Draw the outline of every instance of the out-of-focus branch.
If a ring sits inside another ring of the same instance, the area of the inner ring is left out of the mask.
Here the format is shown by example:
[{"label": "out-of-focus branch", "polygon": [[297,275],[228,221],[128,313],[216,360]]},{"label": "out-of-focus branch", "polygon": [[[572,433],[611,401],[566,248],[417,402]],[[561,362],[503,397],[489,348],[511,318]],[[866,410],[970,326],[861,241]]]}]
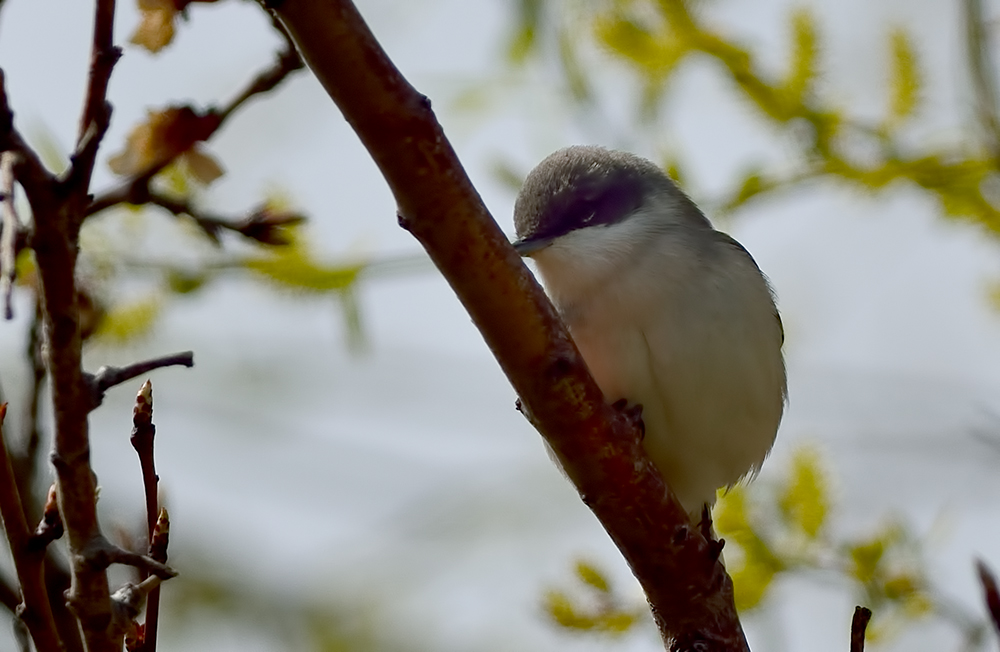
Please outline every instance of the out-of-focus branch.
[{"label": "out-of-focus branch", "polygon": [[41,436],[39,421],[42,391],[46,374],[46,370],[42,352],[42,339],[43,317],[39,297],[34,296],[34,312],[25,349],[25,357],[30,362],[31,378],[28,390],[29,398],[23,422],[20,450],[12,451],[19,489],[25,509],[26,518],[36,518],[39,512],[38,505],[34,492],[35,480],[40,463],[39,455]]},{"label": "out-of-focus branch", "polygon": [[272,17],[272,23],[274,27],[281,35],[285,42],[285,46],[277,56],[277,60],[271,67],[257,75],[246,88],[218,112],[220,119],[220,126],[234,111],[256,95],[269,92],[276,87],[291,73],[304,68],[304,64],[289,33],[281,23]]},{"label": "out-of-focus branch", "polygon": [[30,202],[37,201],[50,192],[56,179],[47,171],[37,154],[29,147],[13,124],[14,115],[9,105],[6,93],[5,74],[0,69],[0,152],[7,151],[13,152],[19,155],[14,164],[14,177],[22,187]]},{"label": "out-of-focus branch", "polygon": [[857,606],[852,619],[850,652],[864,652],[866,630],[872,616],[871,610],[861,606]]},{"label": "out-of-focus branch", "polygon": [[1000,590],[995,576],[982,560],[977,560],[976,563],[977,572],[983,589],[985,605],[998,637],[1000,637]]},{"label": "out-of-focus branch", "polygon": [[[113,45],[113,35],[115,0],[96,0],[90,67],[86,96],[78,133],[76,148],[71,157],[71,166],[64,183],[77,196],[82,208],[89,204],[89,187],[99,146],[110,124],[112,108],[106,97],[112,71],[121,55],[121,49]],[[74,218],[82,218],[82,214],[77,214]]]},{"label": "out-of-focus branch", "polygon": [[1000,97],[997,92],[996,79],[996,71],[993,64],[993,54],[983,12],[982,0],[964,0],[964,14],[966,33],[967,58],[975,96],[976,112],[987,143],[986,148],[1000,166]]},{"label": "out-of-focus branch", "polygon": [[20,618],[25,622],[39,652],[59,652],[62,648],[56,632],[55,622],[50,608],[43,577],[44,548],[40,549],[31,547],[31,535],[28,529],[3,434],[2,423],[8,407],[4,403],[0,408],[0,513],[3,519],[4,530],[10,546],[22,594],[22,606],[18,608]]},{"label": "out-of-focus branch", "polygon": [[13,318],[12,301],[13,284],[15,279],[16,245],[19,223],[14,200],[14,165],[19,155],[11,151],[7,151],[0,154],[0,200],[2,200],[2,217],[0,221],[2,228],[0,235],[0,298],[3,302],[5,319],[9,320]]},{"label": "out-of-focus branch", "polygon": [[279,213],[263,206],[238,219],[226,218],[205,213],[194,208],[189,201],[174,199],[158,192],[153,191],[148,194],[147,203],[158,206],[177,216],[186,216],[192,219],[206,235],[218,245],[220,231],[227,230],[253,240],[267,244],[287,244],[286,240],[281,237],[280,228],[300,223],[305,220],[304,216],[292,213]]},{"label": "out-of-focus branch", "polygon": [[431,111],[429,100],[411,87],[384,53],[353,4],[346,0],[286,0],[273,6],[306,60],[375,160],[398,202],[398,222],[420,241],[463,303],[519,395],[526,413],[549,443],[582,496],[611,535],[645,589],[662,636],[674,649],[747,650],[733,602],[731,582],[708,541],[688,525],[688,518],[642,450],[639,434],[627,417],[604,403],[603,398],[550,302],[524,266],[488,212]]},{"label": "out-of-focus branch", "polygon": [[110,388],[136,377],[157,369],[170,366],[177,366],[194,367],[193,352],[187,351],[135,363],[122,367],[103,366],[94,374],[84,374],[84,379],[91,391],[93,403],[91,409],[98,407],[102,403],[105,392]]},{"label": "out-of-focus branch", "polygon": [[[257,75],[246,87],[221,109],[213,109],[209,112],[217,117],[217,123],[203,136],[202,140],[208,140],[236,111],[254,97],[271,91],[295,71],[303,68],[303,63],[283,26],[275,21],[276,27],[286,39],[286,46],[277,56],[277,61],[269,68]],[[91,215],[123,203],[138,205],[149,203],[152,197],[150,182],[154,176],[173,161],[172,157],[166,160],[158,161],[149,168],[138,173],[123,181],[118,185],[95,196],[86,209],[86,216]]]}]

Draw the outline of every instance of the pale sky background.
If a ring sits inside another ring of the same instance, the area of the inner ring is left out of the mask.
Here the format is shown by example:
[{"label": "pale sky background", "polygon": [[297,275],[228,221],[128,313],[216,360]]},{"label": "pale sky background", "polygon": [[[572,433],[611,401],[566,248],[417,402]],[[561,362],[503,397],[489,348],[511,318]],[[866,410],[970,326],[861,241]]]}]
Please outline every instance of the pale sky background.
[{"label": "pale sky background", "polygon": [[[447,285],[428,264],[405,277],[371,278],[359,291],[369,351],[361,356],[348,353],[340,308],[333,299],[289,296],[246,281],[225,282],[171,303],[151,336],[122,350],[95,348],[86,356],[88,369],[191,348],[197,353],[194,370],[164,370],[153,375],[158,469],[172,514],[171,562],[296,599],[343,606],[379,637],[437,650],[657,650],[661,644],[650,626],[616,642],[569,636],[546,623],[538,606],[545,588],[571,585],[571,562],[582,555],[604,568],[638,601],[642,594],[602,529],[549,461],[539,438],[513,408],[513,392]],[[723,226],[751,251],[776,288],[786,329],[790,403],[775,449],[758,482],[780,476],[795,445],[818,445],[835,480],[838,532],[861,534],[891,514],[929,538],[930,573],[951,597],[982,613],[971,561],[978,554],[1000,569],[1000,449],[982,439],[1000,440],[1000,316],[987,302],[988,287],[1000,279],[997,244],[969,225],[943,221],[927,197],[901,183],[872,198],[837,184],[819,182],[749,207]],[[749,162],[790,166],[786,137],[766,130],[705,62],[691,61],[677,79],[668,106],[670,130],[648,143],[632,127],[622,102],[607,102],[607,124],[573,112],[540,69],[511,79],[501,59],[513,4],[495,0],[369,0],[358,5],[388,52],[413,84],[427,95],[494,216],[508,233],[514,195],[491,176],[490,164],[499,157],[527,170],[554,148],[591,141],[655,157],[671,147],[686,164],[689,191],[696,199],[718,193]],[[328,260],[420,254],[418,244],[396,225],[393,199],[360,144],[311,75],[304,73],[240,111],[208,147],[228,171],[204,196],[204,206],[234,216],[279,189],[309,216],[316,246]],[[955,3],[906,0],[789,3],[769,0],[717,0],[708,13],[779,71],[787,57],[787,13],[792,6],[809,6],[820,16],[824,93],[874,120],[886,105],[888,29],[902,24],[915,36],[926,77],[926,105],[910,133],[915,144],[956,139],[971,111]],[[271,59],[278,42],[256,4],[192,5],[173,45],[158,58],[128,47],[111,83],[114,119],[101,160],[105,161],[147,109],[170,101],[225,102]],[[47,131],[64,151],[71,149],[84,87],[90,35],[89,2],[7,0],[0,18],[0,59],[19,129],[33,139]],[[763,610],[743,619],[754,650],[847,651],[854,597],[841,585],[799,578],[779,582]],[[141,485],[128,434],[136,382],[112,391],[92,419],[93,461],[101,482],[104,523],[141,521]],[[281,650],[282,643],[206,613],[188,629],[164,616],[160,649]],[[0,326],[0,379],[16,414],[25,376],[20,358],[27,310],[21,301],[16,321]],[[954,649],[954,635],[941,626],[921,626],[894,642],[890,649]],[[456,105],[464,90],[497,79],[493,109],[469,113]],[[115,39],[122,44],[137,22],[136,9],[126,1],[119,8]],[[628,89],[621,69],[599,69],[603,89]],[[103,189],[113,180],[102,164],[94,186]]]}]

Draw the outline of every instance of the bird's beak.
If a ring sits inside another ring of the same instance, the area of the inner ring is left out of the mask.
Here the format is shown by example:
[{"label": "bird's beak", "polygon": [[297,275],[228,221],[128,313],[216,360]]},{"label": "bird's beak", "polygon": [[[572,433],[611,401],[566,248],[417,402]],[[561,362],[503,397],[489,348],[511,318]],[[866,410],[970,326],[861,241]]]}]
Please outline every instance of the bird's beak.
[{"label": "bird's beak", "polygon": [[540,238],[536,239],[524,239],[513,242],[512,245],[519,254],[524,257],[529,257],[534,253],[545,248],[551,244],[552,240],[548,238]]}]

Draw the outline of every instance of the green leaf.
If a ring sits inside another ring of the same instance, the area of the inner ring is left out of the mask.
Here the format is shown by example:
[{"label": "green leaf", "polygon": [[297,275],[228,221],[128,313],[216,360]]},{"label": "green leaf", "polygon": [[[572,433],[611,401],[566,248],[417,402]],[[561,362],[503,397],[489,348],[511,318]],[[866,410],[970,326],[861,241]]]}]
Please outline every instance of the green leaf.
[{"label": "green leaf", "polygon": [[818,55],[817,31],[814,18],[810,12],[804,9],[799,9],[792,13],[791,22],[793,41],[793,46],[790,71],[785,83],[785,89],[789,102],[797,104],[803,103],[811,89],[816,75],[816,63]]},{"label": "green leaf", "polygon": [[825,522],[829,507],[827,494],[828,484],[819,464],[819,456],[814,450],[801,449],[793,456],[791,476],[779,500],[779,506],[787,520],[812,539],[816,538]]},{"label": "green leaf", "polygon": [[148,334],[152,328],[162,308],[162,300],[158,297],[154,296],[112,306],[103,316],[93,335],[93,339],[119,343],[123,343]]},{"label": "green leaf", "polygon": [[582,560],[578,560],[575,567],[576,573],[581,581],[603,593],[610,593],[610,585],[608,581],[600,571],[594,566]]},{"label": "green leaf", "polygon": [[916,51],[910,38],[904,30],[896,29],[890,34],[891,56],[891,75],[890,84],[891,94],[888,121],[890,125],[899,123],[914,113],[918,103],[921,83]]},{"label": "green leaf", "polygon": [[538,34],[541,28],[542,6],[542,0],[520,0],[518,11],[518,20],[508,46],[508,59],[515,64],[521,64],[536,50],[538,43]]},{"label": "green leaf", "polygon": [[849,552],[853,565],[851,573],[861,584],[867,584],[874,579],[886,547],[886,541],[880,536],[868,542],[850,547]]},{"label": "green leaf", "polygon": [[288,232],[290,244],[279,247],[269,247],[263,255],[246,258],[240,262],[246,269],[259,274],[287,289],[322,293],[345,290],[355,282],[360,271],[364,268],[364,264],[338,265],[325,265],[316,261],[297,229],[289,228]]}]

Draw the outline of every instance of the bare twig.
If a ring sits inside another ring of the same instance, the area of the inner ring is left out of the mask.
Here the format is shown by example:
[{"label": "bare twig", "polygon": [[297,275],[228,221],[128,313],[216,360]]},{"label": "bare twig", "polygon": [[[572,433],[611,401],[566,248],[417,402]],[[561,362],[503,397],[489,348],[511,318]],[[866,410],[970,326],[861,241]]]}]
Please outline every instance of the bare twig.
[{"label": "bare twig", "polygon": [[2,198],[2,233],[0,233],[0,296],[3,302],[5,319],[9,320],[13,318],[12,301],[12,294],[16,271],[16,252],[15,248],[20,223],[16,212],[14,192],[14,165],[20,155],[11,151],[7,151],[0,154],[0,198]]},{"label": "bare twig", "polygon": [[29,629],[39,652],[57,652],[62,649],[56,630],[55,623],[46,592],[43,576],[44,550],[32,549],[30,545],[30,537],[2,430],[2,423],[8,407],[4,403],[0,408],[0,513],[15,565],[22,595],[22,605],[19,609],[19,615]]},{"label": "bare twig", "polygon": [[276,2],[273,9],[288,28],[306,61],[366,146],[396,197],[399,223],[420,241],[463,303],[521,399],[526,413],[554,450],[571,480],[617,544],[647,593],[660,633],[673,649],[746,651],[747,645],[734,607],[731,582],[708,541],[689,524],[687,515],[643,452],[638,430],[624,415],[607,405],[557,314],[488,212],[431,111],[429,100],[411,87],[388,58],[352,3],[346,0],[318,2]]},{"label": "bare twig", "polygon": [[[130,441],[139,458],[143,482],[147,520],[147,549],[152,556],[153,539],[158,517],[158,477],[155,472],[154,451],[155,426],[152,422],[152,412],[153,408],[151,383],[147,380],[142,386],[137,396],[133,414],[133,428]],[[150,596],[145,625],[143,650],[147,652],[155,652],[158,619],[159,591],[157,587]],[[165,556],[157,561],[166,562]]]},{"label": "bare twig", "polygon": [[54,483],[49,490],[41,519],[30,539],[29,545],[34,549],[44,549],[49,543],[60,538],[64,532],[64,528],[58,509],[57,488]]},{"label": "bare twig", "polygon": [[[65,182],[68,188],[83,201],[82,208],[89,204],[89,186],[100,143],[109,127],[112,109],[106,98],[108,86],[113,69],[121,55],[121,49],[114,45],[113,28],[114,24],[115,0],[96,0],[94,26],[87,92],[78,133],[76,148],[71,157],[72,165]],[[82,212],[74,217],[83,218]]]},{"label": "bare twig", "polygon": [[81,562],[95,569],[106,569],[113,564],[120,564],[134,567],[148,574],[152,574],[164,579],[171,579],[178,573],[165,564],[156,561],[148,556],[129,551],[115,545],[102,535],[99,534],[93,538],[83,550]]},{"label": "bare twig", "polygon": [[[138,629],[135,620],[138,616],[147,597],[158,591],[162,579],[156,576],[150,576],[138,584],[128,583],[124,585],[111,596],[114,607],[114,613],[112,629],[116,644],[120,650],[122,644],[138,638],[136,634]],[[148,637],[148,628],[144,635]],[[148,650],[150,648],[144,647],[142,649]]]},{"label": "bare twig", "polygon": [[272,18],[272,24],[285,40],[285,46],[277,57],[277,61],[268,69],[258,74],[246,88],[232,100],[218,113],[220,118],[220,126],[234,111],[256,95],[269,92],[276,87],[291,73],[304,68],[304,64],[289,33],[279,21]]},{"label": "bare twig", "polygon": [[[277,56],[277,61],[269,68],[258,75],[222,109],[212,109],[211,112],[218,116],[218,121],[214,128],[205,135],[203,140],[209,139],[221,125],[233,115],[235,111],[244,105],[253,97],[273,90],[292,73],[303,68],[303,63],[283,27],[275,21],[276,26],[286,39],[286,46]],[[124,203],[139,205],[151,202],[152,195],[150,183],[155,175],[172,162],[173,158],[163,161],[159,161],[150,168],[136,174],[110,189],[96,195],[87,208],[85,215],[89,216],[117,205]]]},{"label": "bare twig", "polygon": [[998,585],[996,577],[982,560],[977,560],[976,563],[977,572],[984,592],[984,600],[991,620],[998,637],[1000,637],[1000,589]]},{"label": "bare twig", "polygon": [[214,243],[219,244],[219,233],[223,230],[227,230],[255,241],[267,244],[287,244],[287,239],[282,237],[281,228],[300,223],[305,220],[303,215],[273,211],[266,206],[259,207],[240,219],[225,218],[202,212],[193,207],[189,201],[175,199],[154,191],[150,191],[146,202],[160,207],[177,216],[186,216],[192,219]]},{"label": "bare twig", "polygon": [[92,410],[102,403],[105,392],[112,387],[159,368],[171,366],[178,366],[193,367],[193,352],[187,351],[135,363],[122,367],[103,366],[94,375],[84,373],[84,379],[90,389],[92,396]]},{"label": "bare twig", "polygon": [[43,317],[39,298],[36,294],[34,298],[34,313],[29,332],[25,349],[25,356],[30,364],[31,374],[28,392],[29,397],[23,423],[20,451],[12,451],[18,484],[27,518],[36,518],[39,512],[39,507],[34,492],[35,479],[40,462],[39,456],[41,436],[39,421],[43,385],[46,377],[46,370],[42,350],[42,339]]},{"label": "bare twig", "polygon": [[872,616],[871,610],[861,606],[857,606],[852,619],[850,652],[864,652],[865,637],[867,626]]}]

